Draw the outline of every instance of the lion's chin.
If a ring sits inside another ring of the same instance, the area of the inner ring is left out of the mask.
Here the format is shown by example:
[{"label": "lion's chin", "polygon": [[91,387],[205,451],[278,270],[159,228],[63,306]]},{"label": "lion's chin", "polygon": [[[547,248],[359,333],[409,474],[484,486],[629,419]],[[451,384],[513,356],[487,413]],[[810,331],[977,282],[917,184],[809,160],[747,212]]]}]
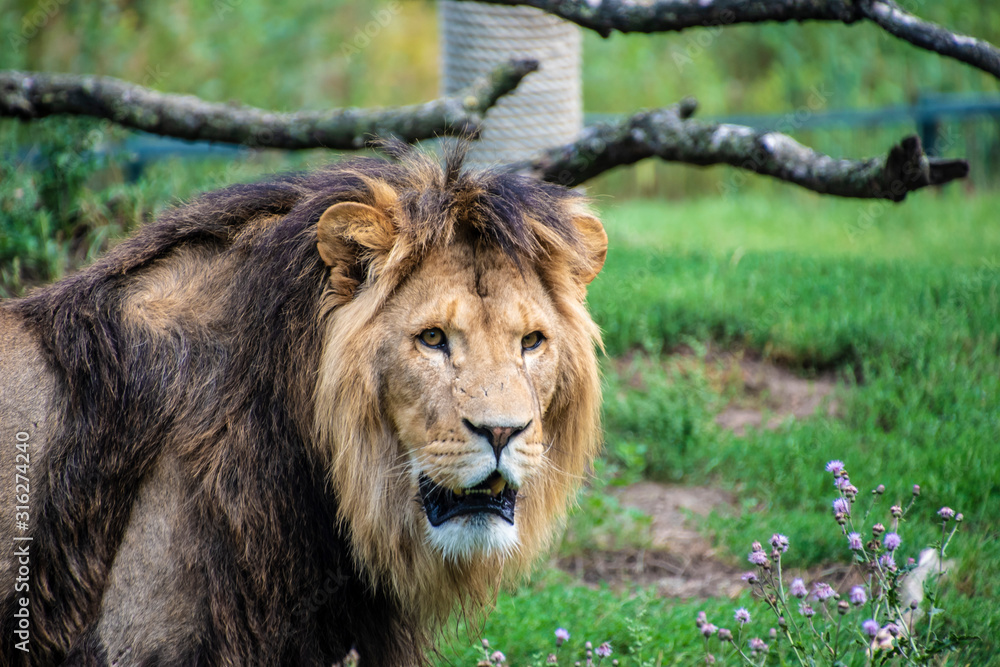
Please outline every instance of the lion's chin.
[{"label": "lion's chin", "polygon": [[505,558],[518,550],[519,546],[518,532],[516,526],[490,514],[473,514],[453,518],[437,526],[426,523],[427,529],[426,535],[429,545],[446,560],[459,563],[482,557],[498,557]]}]

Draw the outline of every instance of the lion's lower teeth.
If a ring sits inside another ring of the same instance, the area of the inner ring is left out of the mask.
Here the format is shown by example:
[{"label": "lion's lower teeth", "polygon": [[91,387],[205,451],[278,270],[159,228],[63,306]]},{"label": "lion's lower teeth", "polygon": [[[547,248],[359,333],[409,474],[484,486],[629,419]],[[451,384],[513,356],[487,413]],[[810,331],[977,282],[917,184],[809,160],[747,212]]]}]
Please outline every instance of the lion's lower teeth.
[{"label": "lion's lower teeth", "polygon": [[456,496],[460,498],[469,495],[483,495],[498,496],[506,489],[506,482],[501,479],[499,481],[493,482],[489,488],[478,488],[456,489],[451,492]]}]

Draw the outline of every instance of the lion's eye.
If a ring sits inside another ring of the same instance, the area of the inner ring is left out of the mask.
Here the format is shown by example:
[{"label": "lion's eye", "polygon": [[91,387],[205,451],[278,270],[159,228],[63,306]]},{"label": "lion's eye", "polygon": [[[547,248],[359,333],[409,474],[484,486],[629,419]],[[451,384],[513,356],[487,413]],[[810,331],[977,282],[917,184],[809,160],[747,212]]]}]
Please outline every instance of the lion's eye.
[{"label": "lion's eye", "polygon": [[443,349],[447,342],[445,334],[440,328],[433,328],[422,331],[418,336],[420,341],[426,346],[437,349]]},{"label": "lion's eye", "polygon": [[521,342],[523,350],[532,350],[538,347],[545,338],[541,332],[537,331],[528,334],[523,337]]}]

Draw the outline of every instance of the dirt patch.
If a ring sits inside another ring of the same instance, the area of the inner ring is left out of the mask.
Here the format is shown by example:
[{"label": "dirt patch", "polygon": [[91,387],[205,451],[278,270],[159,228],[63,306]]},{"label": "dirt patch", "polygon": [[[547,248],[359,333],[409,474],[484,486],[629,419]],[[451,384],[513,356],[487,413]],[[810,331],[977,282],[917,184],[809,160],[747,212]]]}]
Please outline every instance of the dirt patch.
[{"label": "dirt patch", "polygon": [[[747,588],[739,576],[750,567],[721,561],[708,539],[699,533],[696,521],[716,509],[734,507],[734,498],[718,489],[643,482],[616,490],[615,494],[622,505],[638,510],[652,519],[648,549],[594,550],[558,560],[559,567],[589,584],[606,584],[617,587],[630,583],[656,586],[661,596],[682,598],[735,597]],[[753,428],[776,429],[788,419],[805,419],[818,415],[837,416],[839,407],[833,393],[839,383],[834,372],[804,377],[771,361],[747,353],[717,350],[710,346],[699,355],[689,348],[680,348],[658,362],[632,353],[614,361],[617,373],[634,389],[643,389],[643,363],[659,363],[682,372],[704,372],[710,386],[728,401],[715,420],[718,425],[741,436]],[[788,572],[786,576],[802,576],[808,583],[821,579],[836,586],[848,584],[847,566],[835,565],[806,572]]]},{"label": "dirt patch", "polygon": [[755,428],[776,429],[789,418],[806,419],[816,415],[837,416],[839,405],[833,393],[838,385],[838,376],[833,372],[816,373],[806,377],[751,352],[720,350],[709,344],[699,356],[691,347],[681,346],[658,362],[648,358],[637,364],[643,357],[635,352],[614,360],[616,370],[634,390],[644,387],[642,372],[643,364],[661,363],[670,368],[685,372],[703,372],[714,389],[728,401],[716,418],[716,424],[742,437],[747,430]]},{"label": "dirt patch", "polygon": [[741,354],[716,355],[715,363],[731,371],[736,370],[743,386],[736,386],[737,393],[716,418],[716,424],[743,436],[748,428],[758,428],[775,429],[788,418],[803,419],[819,414],[837,416],[838,404],[832,394],[837,385],[836,376],[829,372],[810,378],[800,377],[789,370],[766,360],[748,358]]},{"label": "dirt patch", "polygon": [[589,584],[607,583],[614,587],[628,582],[656,586],[662,596],[683,598],[719,596],[733,597],[744,588],[739,576],[742,570],[719,561],[714,548],[698,532],[690,515],[705,516],[714,508],[732,505],[732,498],[720,491],[706,487],[689,487],[643,482],[617,490],[616,495],[621,504],[636,509],[652,517],[649,548],[617,551],[592,551],[559,560],[559,567]]},{"label": "dirt patch", "polygon": [[[697,520],[717,509],[732,508],[735,502],[729,494],[709,487],[692,487],[642,482],[617,490],[615,494],[622,505],[636,509],[652,518],[649,547],[642,549],[591,551],[560,559],[557,564],[561,569],[594,586],[605,584],[617,589],[630,584],[656,587],[660,596],[681,598],[736,597],[748,588],[739,577],[753,566],[721,561],[708,540],[698,532]],[[843,593],[855,585],[863,583],[857,569],[845,563],[830,563],[805,570],[793,567],[786,570],[783,579],[789,583],[793,577],[802,577],[810,589],[815,582],[824,581]]]}]

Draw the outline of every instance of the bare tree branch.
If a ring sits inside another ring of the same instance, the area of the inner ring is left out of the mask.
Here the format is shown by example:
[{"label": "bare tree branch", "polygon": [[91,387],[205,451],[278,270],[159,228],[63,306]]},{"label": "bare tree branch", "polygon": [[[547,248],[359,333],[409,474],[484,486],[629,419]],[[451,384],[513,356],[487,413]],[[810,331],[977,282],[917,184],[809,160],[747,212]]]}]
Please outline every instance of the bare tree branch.
[{"label": "bare tree branch", "polygon": [[592,30],[606,37],[614,31],[648,33],[677,31],[700,26],[719,26],[743,23],[802,21],[813,20],[841,22],[847,24],[862,20],[871,20],[891,34],[920,48],[962,61],[1000,78],[1000,50],[987,42],[955,33],[905,12],[892,0],[697,0],[651,0],[644,2],[629,0],[477,0],[494,4],[531,6]]},{"label": "bare tree branch", "polygon": [[987,42],[970,37],[953,33],[936,24],[925,21],[901,9],[893,2],[867,0],[862,5],[862,9],[868,18],[896,37],[922,48],[964,62],[1000,78],[1000,50]]},{"label": "bare tree branch", "polygon": [[688,99],[678,105],[636,114],[620,122],[588,127],[576,142],[547,151],[532,163],[512,165],[512,169],[527,169],[543,179],[573,187],[609,169],[651,157],[697,165],[727,164],[796,184],[819,193],[858,198],[878,198],[901,202],[909,192],[931,185],[940,185],[968,175],[968,163],[963,160],[937,159],[926,156],[917,137],[908,137],[890,150],[887,156],[859,161],[832,158],[800,144],[787,135],[757,130],[744,126],[706,122],[690,118],[696,107],[694,100]]},{"label": "bare tree branch", "polygon": [[192,140],[206,140],[285,149],[324,148],[349,150],[361,148],[372,138],[394,136],[408,142],[444,135],[474,135],[479,133],[485,112],[502,96],[514,90],[524,77],[539,67],[535,60],[513,60],[497,67],[486,77],[458,94],[418,105],[377,109],[359,109],[353,108],[283,113],[236,105],[207,102],[193,96],[163,93],[114,78],[0,70],[0,116],[34,119],[57,114],[85,115],[109,119],[120,125],[157,134]]}]

